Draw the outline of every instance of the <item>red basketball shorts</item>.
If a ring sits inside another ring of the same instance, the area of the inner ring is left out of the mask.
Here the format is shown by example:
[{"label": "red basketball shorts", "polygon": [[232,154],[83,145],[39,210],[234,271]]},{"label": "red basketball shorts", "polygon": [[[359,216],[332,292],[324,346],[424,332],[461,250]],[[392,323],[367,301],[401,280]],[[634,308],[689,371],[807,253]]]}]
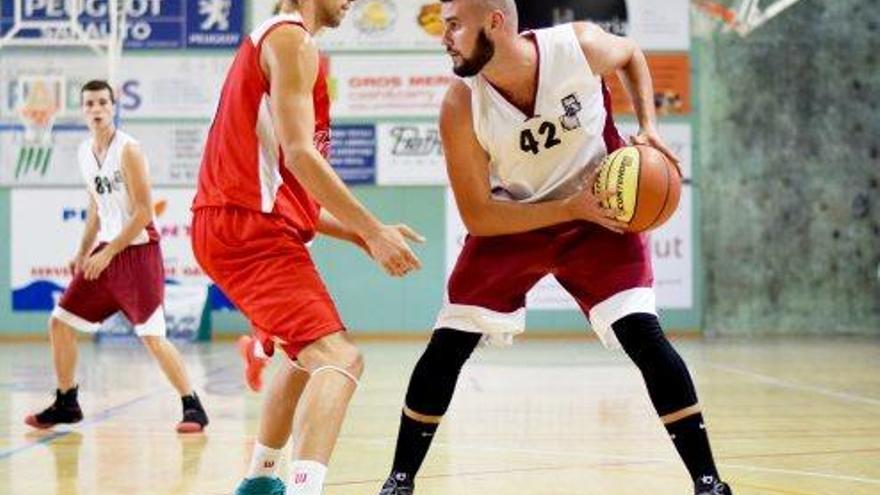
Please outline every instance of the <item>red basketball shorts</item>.
[{"label": "red basketball shorts", "polygon": [[[86,280],[81,271],[76,274],[52,313],[52,317],[62,321],[79,331],[95,332],[99,329],[101,322],[121,310],[132,324],[138,336],[166,336],[166,326],[163,308],[164,292],[164,264],[160,246],[156,241],[145,244],[130,246],[118,253],[96,280]],[[93,254],[104,248],[105,243],[94,249]]]},{"label": "red basketball shorts", "polygon": [[193,250],[199,264],[259,332],[271,336],[293,360],[304,347],[325,336],[343,330],[344,326],[333,302],[313,263],[308,250],[295,229],[285,222],[282,217],[234,207],[207,207],[194,210],[192,233]]},{"label": "red basketball shorts", "polygon": [[484,334],[515,334],[524,331],[526,294],[545,275],[553,275],[564,289],[576,300],[602,342],[608,347],[620,346],[610,326],[619,319],[631,313],[656,313],[652,271],[647,236],[632,234],[617,234],[592,223],[572,222],[518,234],[488,237],[468,236],[447,286],[446,300],[434,328],[448,328]]}]

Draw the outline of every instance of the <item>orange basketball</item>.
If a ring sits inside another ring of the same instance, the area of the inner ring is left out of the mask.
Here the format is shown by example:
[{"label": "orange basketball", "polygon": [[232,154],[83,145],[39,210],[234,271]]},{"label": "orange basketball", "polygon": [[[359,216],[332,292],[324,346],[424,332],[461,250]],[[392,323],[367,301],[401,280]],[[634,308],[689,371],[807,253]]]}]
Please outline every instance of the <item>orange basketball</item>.
[{"label": "orange basketball", "polygon": [[681,177],[675,165],[660,151],[651,147],[639,145],[619,149],[608,156],[601,164],[594,187],[596,194],[610,190],[616,190],[615,194],[608,199],[605,206],[614,206],[622,212],[616,219],[627,224],[627,232],[643,232],[654,229],[665,223],[678,207],[681,191]]}]

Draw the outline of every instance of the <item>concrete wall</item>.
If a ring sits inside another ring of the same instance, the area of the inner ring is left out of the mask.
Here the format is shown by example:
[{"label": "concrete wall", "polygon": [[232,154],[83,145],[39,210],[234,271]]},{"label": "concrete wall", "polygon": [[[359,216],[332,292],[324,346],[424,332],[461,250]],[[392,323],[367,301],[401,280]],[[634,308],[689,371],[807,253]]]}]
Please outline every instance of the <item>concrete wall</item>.
[{"label": "concrete wall", "polygon": [[804,0],[745,39],[725,33],[697,43],[697,78],[699,90],[699,173],[702,196],[702,237],[706,277],[704,329],[727,334],[760,333],[866,333],[880,336],[880,190],[880,135],[878,49],[880,22],[880,0]]}]

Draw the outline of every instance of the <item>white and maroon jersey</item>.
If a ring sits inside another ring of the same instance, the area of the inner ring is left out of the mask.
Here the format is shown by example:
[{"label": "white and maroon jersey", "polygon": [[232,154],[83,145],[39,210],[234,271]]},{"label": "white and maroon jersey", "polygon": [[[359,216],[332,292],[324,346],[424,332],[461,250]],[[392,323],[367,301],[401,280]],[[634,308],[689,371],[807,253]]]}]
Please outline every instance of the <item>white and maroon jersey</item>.
[{"label": "white and maroon jersey", "polygon": [[581,188],[584,176],[609,153],[623,145],[610,111],[610,95],[601,77],[592,72],[571,23],[524,33],[523,36],[533,36],[538,49],[537,87],[532,112],[527,114],[508,101],[482,74],[464,81],[470,87],[474,130],[478,140],[490,157],[490,180],[495,198],[527,202],[536,202],[567,197]]},{"label": "white and maroon jersey", "polygon": [[[127,144],[138,144],[134,137],[116,129],[102,162],[94,153],[94,142],[92,138],[84,140],[80,145],[78,151],[78,160],[82,176],[92,197],[96,201],[100,227],[98,235],[98,243],[108,243],[118,236],[131,219],[132,206],[123,172],[123,152]],[[159,241],[159,236],[152,221],[134,238],[130,245],[136,245]]]},{"label": "white and maroon jersey", "polygon": [[[193,208],[227,206],[243,208],[268,214],[280,215],[299,232],[305,242],[313,237],[317,223],[320,207],[284,165],[282,150],[275,135],[269,103],[270,84],[261,67],[261,49],[267,35],[280,26],[293,25],[305,30],[302,19],[298,14],[277,15],[265,21],[243,41],[227,74],[216,113],[205,146]],[[313,98],[316,124],[314,139],[316,147],[326,158],[330,155],[330,101],[326,82],[327,62],[322,56],[318,76],[313,89]]]}]

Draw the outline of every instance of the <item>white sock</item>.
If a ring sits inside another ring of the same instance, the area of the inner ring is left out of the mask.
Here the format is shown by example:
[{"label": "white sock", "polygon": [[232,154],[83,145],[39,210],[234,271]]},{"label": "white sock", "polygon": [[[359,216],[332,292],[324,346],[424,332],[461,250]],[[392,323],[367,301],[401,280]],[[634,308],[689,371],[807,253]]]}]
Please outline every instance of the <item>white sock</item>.
[{"label": "white sock", "polygon": [[282,453],[282,449],[275,449],[265,446],[257,441],[254,446],[251,462],[246,477],[248,479],[259,477],[269,477],[274,476],[276,466]]},{"label": "white sock", "polygon": [[255,337],[252,342],[253,356],[261,360],[268,360],[269,356],[266,353],[260,340]]},{"label": "white sock", "polygon": [[291,462],[290,476],[290,480],[287,488],[286,495],[321,495],[323,491],[323,485],[327,470],[327,466],[315,461],[303,460],[300,460]]}]

